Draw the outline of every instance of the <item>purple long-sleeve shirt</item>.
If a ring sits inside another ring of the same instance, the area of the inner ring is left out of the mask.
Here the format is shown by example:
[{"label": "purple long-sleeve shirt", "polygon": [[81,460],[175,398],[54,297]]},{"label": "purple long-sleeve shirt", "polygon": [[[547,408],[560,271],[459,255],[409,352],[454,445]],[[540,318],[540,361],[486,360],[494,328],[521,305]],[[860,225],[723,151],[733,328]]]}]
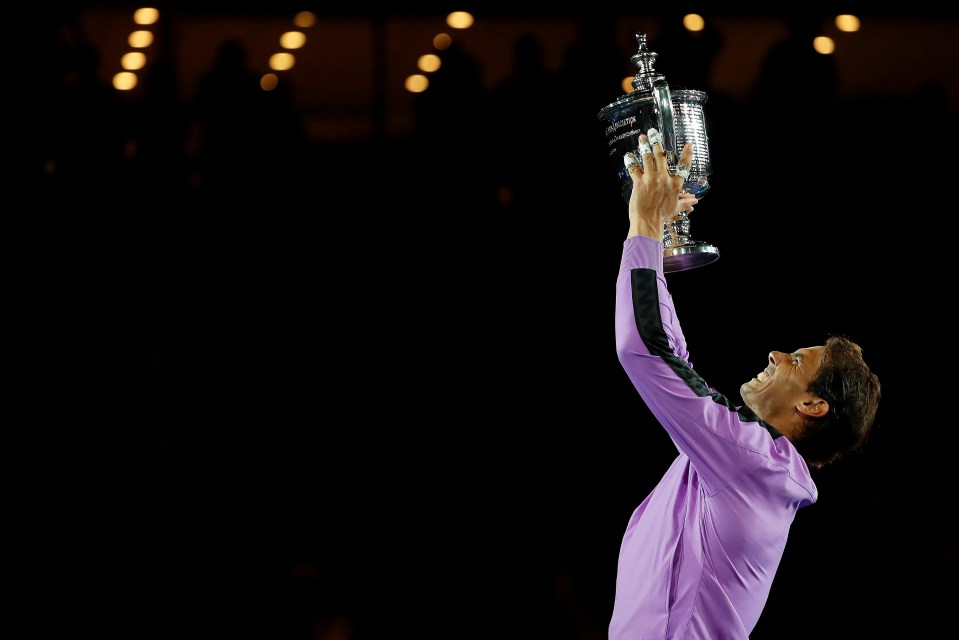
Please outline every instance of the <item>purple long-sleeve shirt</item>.
[{"label": "purple long-sleeve shirt", "polygon": [[619,557],[614,607],[609,626],[609,640],[745,640],[758,621],[785,548],[789,529],[799,508],[816,502],[818,492],[804,461],[788,439],[745,407],[738,406],[712,389],[691,366],[686,344],[664,277],[662,242],[640,235],[626,239],[617,283],[615,327],[618,358],[636,389],[680,452],[655,488],[633,512],[623,538]]}]

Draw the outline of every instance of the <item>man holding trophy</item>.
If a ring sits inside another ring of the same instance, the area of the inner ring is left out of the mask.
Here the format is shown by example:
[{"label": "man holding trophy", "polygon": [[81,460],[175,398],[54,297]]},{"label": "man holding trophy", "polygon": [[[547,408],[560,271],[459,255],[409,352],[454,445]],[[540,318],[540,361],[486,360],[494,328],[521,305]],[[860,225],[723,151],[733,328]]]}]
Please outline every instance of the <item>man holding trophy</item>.
[{"label": "man holding trophy", "polygon": [[632,58],[640,70],[632,84],[635,90],[600,111],[627,208],[629,224],[616,285],[615,328],[617,357],[633,385],[679,451],[663,477],[631,515],[621,543],[608,640],[747,640],[761,616],[798,510],[817,501],[818,491],[810,473],[862,445],[870,434],[880,401],[880,382],[864,361],[860,347],[843,336],[831,336],[823,344],[784,352],[770,350],[762,370],[739,388],[742,405],[718,393],[693,369],[685,339],[667,284],[666,273],[704,266],[719,257],[715,246],[689,239],[686,215],[708,187],[709,163],[700,91],[677,97],[651,65],[655,57],[639,33],[639,52]]},{"label": "man holding trophy", "polygon": [[633,385],[677,447],[679,454],[647,498],[633,511],[621,543],[609,640],[670,639],[747,640],[762,613],[798,509],[816,502],[819,493],[809,471],[832,462],[865,442],[875,421],[881,386],[856,344],[843,337],[829,337],[823,345],[769,353],[762,371],[740,387],[741,406],[717,392],[692,368],[686,343],[667,285],[664,264],[664,230],[679,211],[688,211],[697,199],[683,190],[696,149],[688,142],[672,167],[660,131],[652,129],[636,138],[637,153],[625,152],[623,162],[631,183],[628,204],[629,225],[616,286],[615,334],[618,358]]}]

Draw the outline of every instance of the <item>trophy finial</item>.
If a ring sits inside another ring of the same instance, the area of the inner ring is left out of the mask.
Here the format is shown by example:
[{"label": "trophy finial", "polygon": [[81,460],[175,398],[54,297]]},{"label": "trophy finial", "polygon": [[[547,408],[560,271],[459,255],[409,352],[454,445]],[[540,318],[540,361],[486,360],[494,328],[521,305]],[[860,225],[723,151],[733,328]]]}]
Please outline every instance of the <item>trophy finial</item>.
[{"label": "trophy finial", "polygon": [[664,76],[654,71],[654,65],[658,54],[649,50],[647,43],[647,36],[645,32],[640,32],[635,35],[639,51],[630,58],[638,69],[638,71],[631,83],[635,91],[651,91],[654,82],[664,79]]}]

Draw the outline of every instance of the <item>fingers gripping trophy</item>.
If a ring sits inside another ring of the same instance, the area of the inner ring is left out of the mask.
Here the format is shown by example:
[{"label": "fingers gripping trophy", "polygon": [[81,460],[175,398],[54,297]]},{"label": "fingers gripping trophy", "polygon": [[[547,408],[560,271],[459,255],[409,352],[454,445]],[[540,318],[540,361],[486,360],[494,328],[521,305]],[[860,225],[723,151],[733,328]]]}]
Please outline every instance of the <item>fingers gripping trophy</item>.
[{"label": "fingers gripping trophy", "polygon": [[[701,199],[710,188],[711,163],[703,107],[707,99],[705,92],[688,89],[671,91],[664,76],[654,71],[654,64],[657,54],[648,50],[646,33],[637,33],[638,52],[630,59],[639,69],[631,83],[634,90],[600,110],[598,117],[605,124],[609,155],[617,171],[623,197],[628,203],[633,182],[623,159],[628,152],[642,158],[640,135],[654,129],[660,131],[669,166],[673,173],[684,177],[683,190]],[[720,258],[718,248],[708,243],[694,240],[690,233],[690,223],[687,211],[683,211],[667,222],[664,228],[664,272],[682,271],[708,264]],[[693,143],[693,159],[689,167],[679,163],[679,153],[688,142]]]}]

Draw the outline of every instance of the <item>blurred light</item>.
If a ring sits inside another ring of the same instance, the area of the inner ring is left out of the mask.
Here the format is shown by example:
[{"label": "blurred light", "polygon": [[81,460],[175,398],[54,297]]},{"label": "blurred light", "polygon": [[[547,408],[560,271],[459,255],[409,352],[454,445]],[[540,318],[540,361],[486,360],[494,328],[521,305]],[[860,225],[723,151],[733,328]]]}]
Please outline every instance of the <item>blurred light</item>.
[{"label": "blurred light", "polygon": [[425,75],[419,74],[414,74],[406,78],[405,87],[409,92],[416,93],[420,93],[426,90],[429,85],[429,80]]},{"label": "blurred light", "polygon": [[133,19],[136,24],[145,25],[155,24],[158,20],[159,16],[159,12],[156,8],[145,7],[136,10],[134,13]]},{"label": "blurred light", "polygon": [[292,54],[286,53],[276,53],[269,57],[269,67],[274,70],[279,71],[283,71],[291,69],[295,63],[295,58]]},{"label": "blurred light", "polygon": [[146,56],[141,52],[128,52],[121,57],[121,67],[126,70],[131,71],[142,69],[146,63]]},{"label": "blurred light", "polygon": [[860,19],[854,15],[847,14],[836,15],[835,24],[840,31],[847,32],[855,32],[859,30],[860,26]]},{"label": "blurred light", "polygon": [[305,45],[306,38],[304,33],[297,31],[288,31],[280,36],[280,45],[286,49],[298,49]]},{"label": "blurred light", "polygon": [[439,56],[432,54],[427,54],[420,56],[417,63],[417,67],[421,70],[428,73],[433,72],[440,68],[441,62]]},{"label": "blurred light", "polygon": [[277,75],[272,73],[267,73],[262,76],[260,80],[260,87],[265,91],[270,91],[276,88],[279,82],[279,79]]},{"label": "blurred light", "polygon": [[438,50],[444,50],[448,48],[452,43],[452,39],[447,33],[441,33],[434,36],[433,41],[433,46]]},{"label": "blurred light", "polygon": [[112,83],[115,89],[122,91],[127,91],[132,89],[137,86],[138,80],[136,74],[129,72],[121,72],[114,75],[113,78]]},{"label": "blurred light", "polygon": [[684,16],[683,19],[683,25],[688,31],[697,32],[703,30],[705,23],[703,18],[698,14],[692,13]]},{"label": "blurred light", "polygon": [[813,41],[813,47],[818,53],[826,55],[833,53],[835,49],[835,44],[831,37],[825,36],[818,36]]},{"label": "blurred light", "polygon": [[632,86],[632,82],[636,76],[628,76],[622,79],[621,86],[625,93],[630,93],[634,91],[634,87]]},{"label": "blurred light", "polygon": [[456,11],[448,14],[446,21],[451,28],[458,29],[465,29],[473,25],[474,19],[470,13],[463,11]]},{"label": "blurred light", "polygon": [[309,11],[303,11],[296,14],[293,21],[295,26],[302,28],[307,28],[313,26],[316,21],[316,15]]},{"label": "blurred light", "polygon": [[153,43],[153,36],[152,32],[144,30],[139,30],[131,33],[128,38],[128,43],[131,48],[145,48],[149,46]]}]

